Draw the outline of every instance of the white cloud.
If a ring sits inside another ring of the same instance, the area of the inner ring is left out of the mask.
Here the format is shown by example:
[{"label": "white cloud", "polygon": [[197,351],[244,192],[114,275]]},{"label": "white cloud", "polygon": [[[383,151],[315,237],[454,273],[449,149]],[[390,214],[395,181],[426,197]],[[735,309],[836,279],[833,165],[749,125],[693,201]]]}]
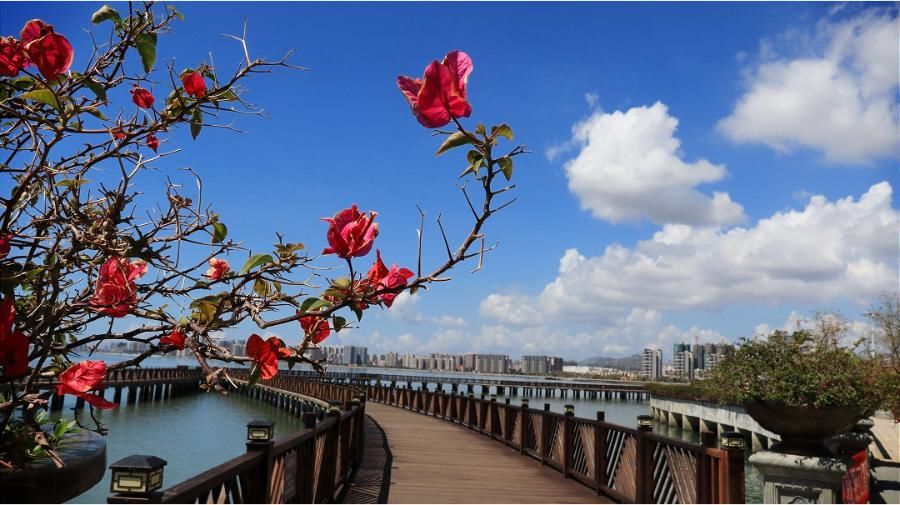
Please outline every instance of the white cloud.
[{"label": "white cloud", "polygon": [[[590,210],[594,216],[614,222],[646,217],[657,223],[684,223],[698,225],[732,224],[744,220],[743,208],[723,192],[714,192],[711,197],[695,189],[697,185],[719,181],[726,176],[725,167],[702,159],[687,163],[680,152],[680,141],[674,136],[679,120],[669,115],[666,105],[658,102],[653,105],[609,113],[597,112],[573,127],[573,143],[581,148],[576,157],[566,163],[565,168],[569,181],[569,188],[578,198],[583,209]],[[559,155],[558,149],[551,154]]]},{"label": "white cloud", "polygon": [[[666,225],[649,240],[640,241],[632,249],[617,244],[609,245],[601,256],[588,258],[575,249],[568,249],[561,259],[558,276],[536,296],[489,295],[482,303],[482,314],[513,325],[526,322],[533,307],[540,307],[545,325],[550,321],[605,321],[633,307],[661,310],[683,310],[713,308],[742,303],[821,303],[832,300],[847,299],[858,302],[870,302],[882,292],[896,289],[898,248],[898,213],[891,206],[892,189],[889,183],[883,182],[873,186],[856,201],[851,196],[831,202],[822,196],[812,196],[804,209],[780,212],[759,221],[753,227],[727,229],[681,225]],[[633,317],[653,317],[648,313],[629,315]]]},{"label": "white cloud", "polygon": [[784,153],[798,146],[821,150],[829,161],[841,163],[864,163],[879,157],[897,156],[898,150],[898,123],[895,107],[898,67],[898,32],[896,16],[871,10],[854,18],[837,23],[820,23],[814,45],[821,47],[812,54],[792,59],[780,57],[769,59],[772,50],[768,44],[762,46],[763,61],[749,70],[748,90],[738,100],[731,115],[720,121],[718,128],[731,140],[741,143],[762,143]]},{"label": "white cloud", "polygon": [[542,314],[532,305],[531,300],[528,296],[520,295],[491,294],[483,300],[480,305],[480,311],[481,315],[506,323],[524,326],[532,326],[541,324]]},{"label": "white cloud", "polygon": [[387,309],[387,313],[390,317],[412,323],[429,323],[444,327],[464,327],[468,324],[463,318],[446,314],[434,317],[424,315],[418,309],[418,304],[421,299],[421,295],[411,295],[408,291],[404,291],[395,298],[391,307]]}]

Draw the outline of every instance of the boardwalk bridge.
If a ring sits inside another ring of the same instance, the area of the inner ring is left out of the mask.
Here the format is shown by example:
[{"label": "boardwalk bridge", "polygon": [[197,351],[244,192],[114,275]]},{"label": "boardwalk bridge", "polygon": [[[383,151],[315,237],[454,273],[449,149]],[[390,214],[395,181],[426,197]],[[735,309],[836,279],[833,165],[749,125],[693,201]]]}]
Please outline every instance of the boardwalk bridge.
[{"label": "boardwalk bridge", "polygon": [[[570,405],[563,414],[531,408],[527,399],[498,401],[494,395],[506,388],[537,388],[582,395],[598,392],[641,392],[614,384],[568,384],[564,387],[499,379],[470,381],[429,377],[380,377],[357,374],[329,374],[324,377],[300,371],[279,373],[278,377],[249,386],[247,369],[230,369],[234,391],[271,404],[303,419],[304,429],[279,438],[248,439],[246,453],[164,490],[161,481],[144,481],[143,487],[127,488],[141,472],[135,461],[162,461],[148,457],[127,458],[110,466],[113,470],[110,503],[160,502],[171,503],[394,503],[541,502],[590,503],[626,502],[677,503],[742,503],[744,499],[744,450],[717,447],[715,439],[707,436],[700,445],[655,435],[649,421],[632,428],[607,423],[601,411],[592,419],[576,417]],[[204,379],[198,368],[113,370],[104,385],[117,400],[154,401],[175,393],[197,390]]]}]

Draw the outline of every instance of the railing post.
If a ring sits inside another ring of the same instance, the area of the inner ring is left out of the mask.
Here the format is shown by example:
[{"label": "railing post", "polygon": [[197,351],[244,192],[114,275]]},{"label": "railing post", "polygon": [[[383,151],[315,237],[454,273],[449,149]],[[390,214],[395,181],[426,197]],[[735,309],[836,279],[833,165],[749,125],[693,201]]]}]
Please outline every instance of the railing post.
[{"label": "railing post", "polygon": [[650,445],[645,434],[652,432],[652,417],[647,415],[638,415],[638,427],[636,439],[636,503],[650,503],[653,501],[652,496],[653,482],[652,459],[649,448]]},{"label": "railing post", "polygon": [[605,419],[605,413],[602,411],[596,411],[596,418],[597,422],[594,432],[594,476],[596,491],[598,494],[602,494],[602,487],[606,485],[608,478],[606,472],[606,442],[605,431],[601,424]]},{"label": "railing post", "polygon": [[520,420],[519,427],[520,425],[519,436],[520,454],[525,454],[526,438],[527,437],[526,432],[531,431],[527,423],[528,419],[529,402],[528,398],[523,398],[522,401],[520,413]]},{"label": "railing post", "polygon": [[744,446],[736,447],[720,445],[724,455],[720,467],[720,489],[723,494],[721,502],[731,504],[745,502],[744,462]]},{"label": "railing post", "polygon": [[697,503],[702,504],[713,503],[715,497],[712,492],[711,471],[711,458],[706,452],[708,448],[716,448],[715,432],[701,432],[700,436],[701,448],[697,461],[697,474],[696,478],[697,492]]},{"label": "railing post", "polygon": [[541,418],[541,422],[540,439],[537,444],[537,448],[539,453],[542,464],[545,464],[549,458],[549,432],[550,404],[545,402]]},{"label": "railing post", "polygon": [[314,503],[315,483],[314,479],[316,470],[315,465],[315,461],[316,457],[315,452],[316,441],[315,430],[317,419],[315,412],[307,412],[303,414],[302,420],[305,429],[313,430],[313,435],[308,441],[298,448],[296,474],[296,492],[295,503]]},{"label": "railing post", "polygon": [[571,465],[571,461],[573,453],[574,438],[573,434],[574,424],[572,420],[574,416],[574,405],[568,404],[564,406],[563,429],[563,438],[562,471],[564,478],[568,478]]},{"label": "railing post", "polygon": [[274,442],[271,437],[265,440],[248,440],[246,443],[247,452],[256,452],[261,454],[261,464],[256,467],[254,474],[252,483],[247,501],[253,503],[271,503],[271,489],[270,485],[272,472],[273,462],[272,449],[274,446]]}]

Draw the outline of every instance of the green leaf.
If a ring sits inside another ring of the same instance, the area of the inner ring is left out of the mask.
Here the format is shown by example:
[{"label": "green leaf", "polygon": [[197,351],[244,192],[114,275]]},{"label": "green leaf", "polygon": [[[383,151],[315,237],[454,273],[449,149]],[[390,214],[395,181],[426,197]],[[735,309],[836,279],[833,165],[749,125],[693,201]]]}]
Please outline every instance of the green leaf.
[{"label": "green leaf", "polygon": [[214,102],[222,102],[237,101],[238,97],[234,92],[229,89],[225,89],[217,93],[209,95],[209,99]]},{"label": "green leaf", "polygon": [[491,134],[491,138],[495,138],[499,136],[507,137],[506,138],[511,141],[513,140],[513,133],[511,128],[506,124],[500,124],[502,125],[492,127]]},{"label": "green leaf", "polygon": [[104,120],[108,120],[108,119],[102,111],[95,107],[87,107],[83,110],[98,118],[99,119]]},{"label": "green leaf", "polygon": [[347,277],[336,278],[332,283],[332,285],[338,288],[343,289],[349,289],[351,286],[351,280]]},{"label": "green leaf", "polygon": [[199,135],[203,125],[203,116],[202,112],[199,107],[194,109],[191,119],[190,124],[190,129],[193,140]]},{"label": "green leaf", "polygon": [[61,111],[60,105],[53,92],[48,89],[37,89],[21,94],[20,97],[49,105]]},{"label": "green leaf", "polygon": [[241,270],[241,274],[245,274],[256,267],[275,262],[271,255],[267,254],[258,254],[252,256],[246,261]]},{"label": "green leaf", "polygon": [[439,156],[445,152],[456,147],[464,145],[472,142],[471,138],[463,132],[456,132],[450,135],[449,135],[436,152],[435,156]]},{"label": "green leaf", "polygon": [[248,386],[251,387],[255,385],[259,380],[261,375],[261,371],[258,365],[254,364],[251,368],[250,374],[248,380]]},{"label": "green leaf", "polygon": [[190,323],[189,319],[183,316],[179,319],[178,325],[182,327],[187,327]]},{"label": "green leaf", "polygon": [[114,9],[108,5],[104,5],[93,14],[91,20],[93,24],[99,24],[103,22],[108,20],[112,20],[117,25],[121,22],[121,18],[118,12]]},{"label": "green leaf", "polygon": [[144,71],[149,73],[154,67],[156,59],[156,55],[157,35],[154,33],[142,33],[135,38],[135,46],[141,58]]},{"label": "green leaf", "polygon": [[499,160],[499,164],[502,171],[507,180],[507,181],[511,180],[513,172],[513,161],[511,158],[505,157]]},{"label": "green leaf", "polygon": [[220,222],[213,223],[212,243],[220,243],[226,239],[228,231],[226,224]]},{"label": "green leaf", "polygon": [[182,21],[186,21],[184,15],[173,6],[168,6],[168,7],[177,18]]},{"label": "green leaf", "polygon": [[346,326],[346,319],[340,316],[333,316],[333,325],[335,332],[338,332]]},{"label": "green leaf", "polygon": [[268,296],[271,292],[271,288],[268,282],[267,282],[262,279],[257,279],[254,283],[253,290],[259,295],[264,297]]},{"label": "green leaf", "polygon": [[356,316],[359,322],[360,321],[361,321],[363,314],[363,309],[359,308],[356,304],[351,304],[350,307]]},{"label": "green leaf", "polygon": [[85,79],[84,84],[89,90],[93,91],[96,96],[101,100],[106,101],[106,89],[103,85],[96,81],[92,79]]},{"label": "green leaf", "polygon": [[91,181],[87,179],[66,179],[56,183],[55,186],[60,187],[78,187],[82,185]]},{"label": "green leaf", "polygon": [[306,312],[308,311],[310,306],[318,301],[320,301],[320,299],[315,297],[312,297],[308,298],[301,304],[300,309],[301,312]]},{"label": "green leaf", "polygon": [[485,124],[481,123],[477,123],[476,130],[476,134],[478,134],[484,136],[486,132]]},{"label": "green leaf", "polygon": [[324,307],[330,307],[331,303],[329,301],[322,299],[320,299],[310,305],[307,309],[307,311],[314,311]]}]

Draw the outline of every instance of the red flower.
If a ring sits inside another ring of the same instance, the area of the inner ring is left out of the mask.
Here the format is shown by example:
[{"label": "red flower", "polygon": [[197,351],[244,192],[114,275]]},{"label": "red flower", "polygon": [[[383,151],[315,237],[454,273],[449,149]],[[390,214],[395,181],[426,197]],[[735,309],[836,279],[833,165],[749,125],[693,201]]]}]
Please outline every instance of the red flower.
[{"label": "red flower", "polygon": [[378,224],[373,222],[378,213],[371,211],[369,216],[360,213],[355,204],[350,208],[341,210],[332,218],[322,218],[322,220],[328,222],[330,226],[327,233],[327,237],[330,247],[323,250],[323,254],[336,254],[340,257],[346,259],[364,256],[370,252],[374,240],[378,233]]},{"label": "red flower", "polygon": [[21,43],[12,37],[4,37],[0,39],[0,76],[14,77],[23,69],[27,67],[30,63],[29,59]]},{"label": "red flower", "polygon": [[126,135],[122,128],[123,127],[118,126],[113,128],[109,130],[111,135],[112,135],[115,140],[122,140],[126,138]]},{"label": "red flower", "polygon": [[57,75],[68,70],[73,60],[74,51],[71,45],[64,36],[54,33],[53,27],[38,19],[34,19],[26,23],[21,32],[21,41],[28,56],[32,63],[36,65],[43,76],[47,79],[55,79]]},{"label": "red flower", "polygon": [[150,148],[156,153],[160,145],[160,141],[153,133],[149,133],[146,138],[146,145]]},{"label": "red flower", "polygon": [[116,257],[111,257],[101,266],[94,295],[89,303],[94,309],[103,314],[113,317],[123,317],[131,312],[136,305],[136,287],[134,281],[144,275],[148,268],[146,262],[139,260],[130,263],[127,259]]},{"label": "red flower", "polygon": [[103,409],[117,408],[117,404],[108,401],[89,392],[101,387],[106,374],[106,364],[102,361],[84,361],[70,367],[58,377],[61,383],[56,388],[59,395],[69,394],[79,397],[96,407]]},{"label": "red flower", "polygon": [[317,344],[325,340],[330,334],[330,329],[328,321],[323,318],[315,316],[307,316],[299,319],[300,324],[306,335],[311,337],[311,341],[316,344]]},{"label": "red flower", "polygon": [[248,340],[246,347],[247,355],[252,358],[260,370],[260,377],[263,379],[269,379],[275,376],[278,371],[278,358],[291,356],[292,352],[286,348],[284,342],[277,337],[273,336],[264,341],[256,334],[252,334]]},{"label": "red flower", "polygon": [[191,71],[187,71],[181,75],[183,86],[186,93],[197,98],[203,98],[206,94],[206,85],[202,76],[199,72]]},{"label": "red flower", "polygon": [[[373,288],[377,291],[387,289],[392,289],[399,288],[406,285],[408,279],[415,274],[407,268],[400,268],[396,265],[392,265],[390,271],[382,261],[380,255],[380,251],[376,251],[376,259],[369,271],[367,277]],[[399,293],[393,292],[386,292],[373,298],[374,300],[383,302],[387,307],[391,307],[394,300]]]},{"label": "red flower", "polygon": [[13,332],[13,328],[15,316],[15,305],[13,299],[8,298],[0,301],[0,365],[3,369],[3,377],[8,378],[16,378],[25,375],[28,370],[28,354],[29,342],[27,337],[21,332]]},{"label": "red flower", "polygon": [[425,70],[423,79],[415,79],[405,76],[398,76],[397,83],[419,122],[425,127],[436,128],[446,125],[452,118],[467,117],[471,114],[471,105],[467,102],[466,91],[467,78],[473,69],[472,61],[466,53],[459,51],[454,51],[447,54],[442,62],[433,61]]},{"label": "red flower", "polygon": [[227,261],[215,258],[210,258],[209,263],[210,267],[204,275],[206,277],[213,280],[220,280],[226,273],[230,271],[230,266]]},{"label": "red flower", "polygon": [[10,242],[12,238],[12,233],[8,233],[4,234],[0,234],[0,259],[4,259],[9,253],[11,249],[11,245]]},{"label": "red flower", "polygon": [[130,90],[133,102],[140,108],[152,108],[155,99],[149,90],[136,85]]},{"label": "red flower", "polygon": [[166,344],[175,346],[177,349],[182,350],[185,348],[185,340],[186,336],[182,332],[175,328],[170,335],[160,338],[159,343],[161,346]]}]

